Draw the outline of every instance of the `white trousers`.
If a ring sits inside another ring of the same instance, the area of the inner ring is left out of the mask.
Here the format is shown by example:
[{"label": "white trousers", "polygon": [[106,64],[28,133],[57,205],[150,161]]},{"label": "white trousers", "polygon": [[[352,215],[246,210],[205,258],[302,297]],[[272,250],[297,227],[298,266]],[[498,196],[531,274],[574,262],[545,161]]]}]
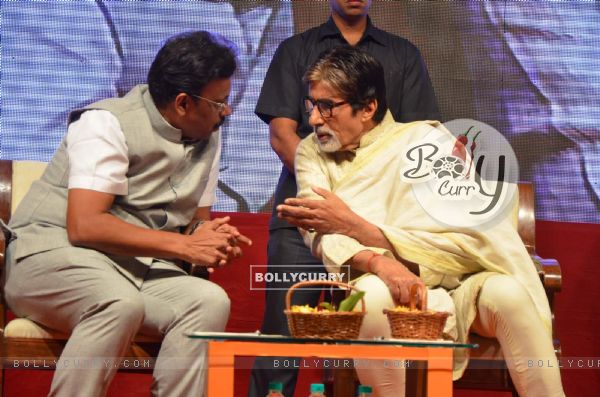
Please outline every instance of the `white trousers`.
[{"label": "white trousers", "polygon": [[[499,275],[488,278],[482,287],[477,304],[478,315],[470,330],[484,337],[497,338],[509,367],[511,377],[520,396],[545,397],[564,396],[559,370],[556,365],[551,368],[530,368],[527,360],[547,360],[556,361],[552,340],[545,329],[525,289],[510,276]],[[393,308],[394,304],[386,286],[377,276],[370,275],[359,280],[356,284],[359,289],[366,291],[365,298],[368,313],[365,317],[360,335],[365,338],[380,337],[390,337],[391,333],[387,318],[381,311],[385,308]],[[396,368],[388,368],[382,363],[374,363],[370,365],[358,367],[357,371],[361,384],[371,385],[374,389],[373,397],[404,396],[405,386],[405,370]],[[435,290],[429,293],[430,307],[439,310],[448,310],[436,306]]]},{"label": "white trousers", "polygon": [[[188,338],[186,334],[195,331],[223,331],[228,318],[230,302],[226,294],[219,286],[206,280],[188,276],[176,270],[151,269],[140,290],[119,273],[106,256],[94,250],[69,247],[54,250],[31,256],[11,265],[8,272],[5,292],[7,303],[18,316],[28,318],[47,327],[71,334],[59,360],[69,366],[57,366],[52,382],[50,396],[104,396],[118,366],[119,358],[123,356],[136,333],[163,337],[153,373],[152,396],[202,396],[205,390],[206,344],[198,340]],[[76,363],[93,363],[78,369]],[[92,359],[103,359],[98,363]]]}]

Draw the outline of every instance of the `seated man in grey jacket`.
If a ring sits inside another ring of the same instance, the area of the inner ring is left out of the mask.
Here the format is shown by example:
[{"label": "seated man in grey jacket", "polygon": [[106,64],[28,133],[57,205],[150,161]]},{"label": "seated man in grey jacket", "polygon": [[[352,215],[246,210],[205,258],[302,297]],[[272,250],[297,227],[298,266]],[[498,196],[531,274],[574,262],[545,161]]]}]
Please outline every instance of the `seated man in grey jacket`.
[{"label": "seated man in grey jacket", "polygon": [[[9,223],[11,239],[7,252],[6,300],[16,314],[53,329],[71,334],[58,363],[50,394],[58,396],[104,396],[129,343],[137,333],[162,337],[163,342],[155,366],[152,394],[169,396],[202,395],[204,388],[205,344],[187,338],[186,334],[195,331],[222,331],[229,316],[229,298],[219,286],[188,274],[180,267],[183,260],[193,264],[191,268],[223,266],[242,253],[237,243],[250,244],[250,240],[228,224],[228,217],[209,220],[209,210],[215,199],[220,153],[220,126],[232,110],[227,103],[231,87],[231,77],[236,68],[235,52],[230,42],[209,32],[199,31],[179,35],[169,39],[157,55],[148,73],[148,85],[135,86],[124,98],[103,100],[71,113],[67,135],[40,180],[34,183]],[[95,359],[103,364],[78,370],[65,364]]]}]

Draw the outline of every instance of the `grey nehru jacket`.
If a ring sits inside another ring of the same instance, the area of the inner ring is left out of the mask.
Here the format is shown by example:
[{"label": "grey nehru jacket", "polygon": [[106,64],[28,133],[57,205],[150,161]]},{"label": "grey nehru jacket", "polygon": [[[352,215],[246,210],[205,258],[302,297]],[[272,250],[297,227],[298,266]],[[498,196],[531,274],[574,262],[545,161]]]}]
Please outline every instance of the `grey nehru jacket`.
[{"label": "grey nehru jacket", "polygon": [[[213,133],[208,140],[192,144],[182,142],[181,131],[168,124],[154,105],[147,86],[140,85],[133,88],[125,97],[99,101],[83,109],[75,111],[70,115],[70,122],[77,120],[84,111],[91,109],[100,109],[109,111],[118,119],[128,147],[129,168],[127,174],[128,194],[116,197],[111,210],[112,214],[129,223],[145,228],[176,232],[191,221],[203,192],[199,187],[205,186],[220,142],[220,133]],[[50,250],[70,246],[66,230],[66,218],[69,166],[66,143],[64,139],[41,179],[34,183],[12,217],[9,225],[16,239],[11,244],[13,260]],[[179,269],[168,261],[149,258],[132,258],[108,255],[114,262],[118,270],[139,287],[150,265]]]}]

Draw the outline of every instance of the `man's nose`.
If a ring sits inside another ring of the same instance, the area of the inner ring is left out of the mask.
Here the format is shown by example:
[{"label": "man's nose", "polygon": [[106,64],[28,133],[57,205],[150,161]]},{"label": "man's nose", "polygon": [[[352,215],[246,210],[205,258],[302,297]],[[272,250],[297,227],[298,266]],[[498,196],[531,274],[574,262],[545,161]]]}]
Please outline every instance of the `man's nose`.
[{"label": "man's nose", "polygon": [[226,105],[221,113],[223,117],[225,117],[229,116],[233,113],[233,109],[231,105],[230,104],[226,104]]},{"label": "man's nose", "polygon": [[314,106],[312,110],[310,111],[309,118],[308,120],[310,125],[314,127],[315,126],[323,125],[324,124],[324,120],[317,106]]}]

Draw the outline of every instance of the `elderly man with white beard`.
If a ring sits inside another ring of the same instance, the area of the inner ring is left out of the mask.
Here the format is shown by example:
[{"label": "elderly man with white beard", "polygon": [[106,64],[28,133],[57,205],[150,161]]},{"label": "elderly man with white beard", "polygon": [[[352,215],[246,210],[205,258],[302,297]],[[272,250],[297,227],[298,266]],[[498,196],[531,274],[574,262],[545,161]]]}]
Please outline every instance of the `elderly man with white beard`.
[{"label": "elderly man with white beard", "polygon": [[[305,104],[314,132],[301,142],[296,153],[295,163],[298,195],[277,207],[278,216],[299,227],[306,243],[316,257],[320,258],[329,271],[338,271],[343,264],[363,274],[354,280],[355,285],[366,292],[367,313],[359,335],[364,338],[390,337],[390,327],[382,310],[408,303],[410,287],[415,283],[427,285],[431,309],[448,311],[452,314],[444,331],[456,340],[466,342],[469,332],[498,339],[505,357],[511,364],[509,370],[520,396],[564,396],[558,368],[534,369],[527,367],[527,358],[555,359],[551,336],[550,310],[544,291],[525,248],[508,217],[501,217],[485,227],[454,227],[440,222],[428,215],[411,190],[411,185],[401,180],[406,158],[401,153],[430,134],[455,139],[438,121],[396,123],[387,109],[382,66],[371,56],[358,48],[342,47],[328,51],[309,68],[304,77],[309,86],[309,96],[305,98]],[[375,396],[404,396],[404,370],[374,365],[357,368],[361,383],[373,385]],[[467,363],[467,357],[456,354],[453,378],[461,377]]]}]

